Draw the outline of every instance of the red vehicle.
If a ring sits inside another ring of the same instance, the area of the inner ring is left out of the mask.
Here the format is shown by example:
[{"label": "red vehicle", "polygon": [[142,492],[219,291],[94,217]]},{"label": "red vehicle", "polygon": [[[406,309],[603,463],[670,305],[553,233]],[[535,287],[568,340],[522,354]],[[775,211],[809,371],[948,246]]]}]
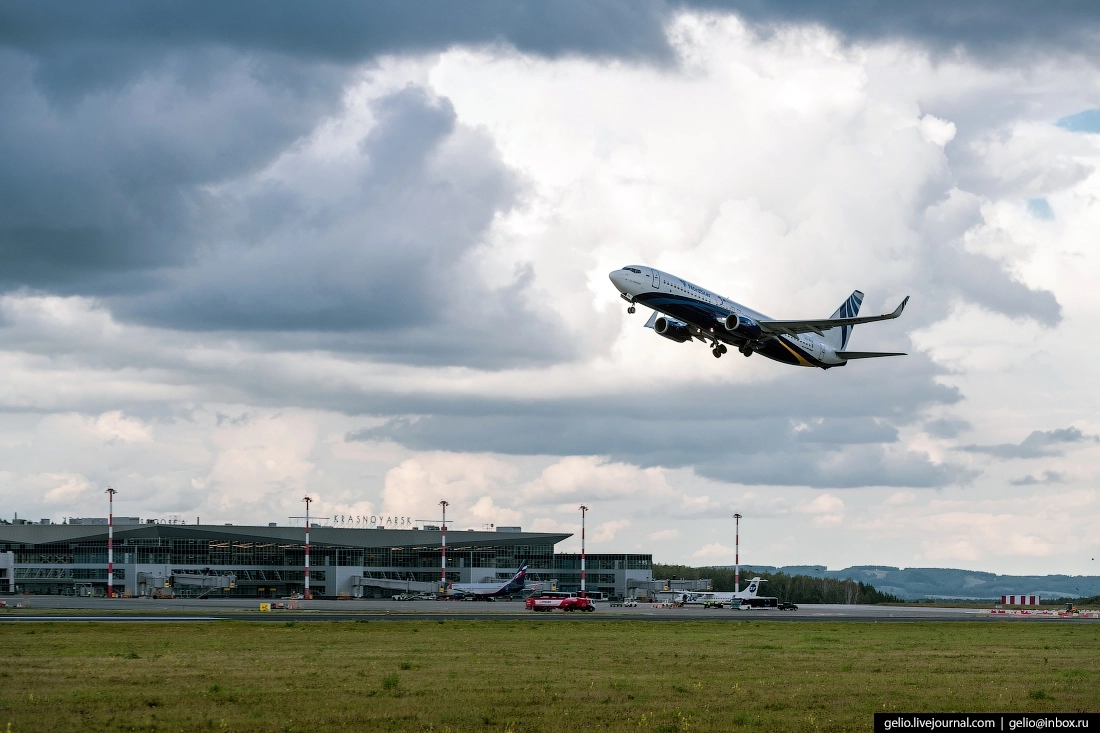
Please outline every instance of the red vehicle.
[{"label": "red vehicle", "polygon": [[593,612],[596,608],[590,599],[582,597],[545,594],[547,595],[532,596],[526,599],[525,606],[528,610],[551,612],[557,607],[565,612],[582,611]]}]

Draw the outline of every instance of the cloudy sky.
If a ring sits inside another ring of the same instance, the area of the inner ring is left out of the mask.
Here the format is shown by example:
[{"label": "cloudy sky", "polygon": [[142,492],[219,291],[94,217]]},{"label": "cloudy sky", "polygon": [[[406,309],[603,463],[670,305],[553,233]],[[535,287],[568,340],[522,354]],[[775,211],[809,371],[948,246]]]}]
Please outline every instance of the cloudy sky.
[{"label": "cloudy sky", "polygon": [[[436,516],[444,498],[459,528],[498,524],[577,532],[580,502],[589,504],[590,551],[651,552],[659,562],[732,563],[733,511],[742,513],[742,562],[966,567],[1001,572],[1100,573],[1100,393],[1095,386],[1100,314],[1100,15],[1091,4],[797,2],[509,2],[329,4],[321,15],[304,5],[198,3],[4,4],[0,21],[0,517],[103,516],[105,486],[117,486],[117,514],[223,522],[287,522],[309,491],[320,514]],[[902,320],[857,328],[851,347],[911,354],[822,372],[736,355],[715,361],[701,344],[672,344],[642,327],[649,312],[628,316],[606,273],[628,263],[654,264],[777,318],[827,317],[855,288],[865,291],[864,311],[880,313],[913,296]]]}]

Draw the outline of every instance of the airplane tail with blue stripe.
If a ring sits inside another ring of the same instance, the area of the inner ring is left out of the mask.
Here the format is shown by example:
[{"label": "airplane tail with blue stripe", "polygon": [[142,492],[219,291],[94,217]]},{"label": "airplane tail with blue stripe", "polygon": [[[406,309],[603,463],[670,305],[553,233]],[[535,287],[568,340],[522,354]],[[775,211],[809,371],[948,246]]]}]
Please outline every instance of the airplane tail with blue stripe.
[{"label": "airplane tail with blue stripe", "polygon": [[[840,326],[824,331],[824,341],[835,350],[841,350],[845,349],[852,333],[854,326]],[[849,297],[829,318],[854,318],[858,315],[864,295],[861,291],[856,290]]]}]

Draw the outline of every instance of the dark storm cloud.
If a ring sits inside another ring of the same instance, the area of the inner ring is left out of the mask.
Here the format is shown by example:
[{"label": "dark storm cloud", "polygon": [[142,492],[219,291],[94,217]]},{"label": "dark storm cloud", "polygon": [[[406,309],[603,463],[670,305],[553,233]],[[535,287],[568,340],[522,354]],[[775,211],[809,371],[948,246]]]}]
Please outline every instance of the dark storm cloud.
[{"label": "dark storm cloud", "polygon": [[[787,375],[768,385],[711,387],[701,395],[697,386],[676,386],[634,394],[620,394],[551,401],[480,401],[472,403],[436,399],[425,411],[413,410],[380,426],[348,434],[347,440],[391,440],[415,450],[485,451],[509,454],[602,455],[644,466],[693,467],[700,475],[728,481],[837,487],[876,485],[901,486],[939,486],[966,480],[971,476],[955,466],[933,464],[926,456],[907,452],[899,447],[896,424],[909,424],[922,409],[935,404],[951,404],[959,399],[958,392],[925,379],[907,379],[928,366],[915,362],[892,381],[871,379],[851,366],[848,374]],[[811,386],[806,377],[828,380]]]},{"label": "dark storm cloud", "polygon": [[299,3],[244,0],[230,4],[216,1],[147,3],[136,0],[87,5],[56,2],[12,2],[0,7],[0,43],[49,58],[46,74],[54,86],[99,83],[115,84],[167,48],[219,46],[339,64],[355,64],[382,54],[433,51],[456,45],[507,43],[524,52],[552,56],[569,53],[622,58],[661,58],[669,54],[663,26],[669,6],[656,0],[549,0],[545,2],[494,0],[458,4],[441,0],[426,0],[422,2],[337,0],[322,7]]},{"label": "dark storm cloud", "polygon": [[1077,444],[1100,442],[1100,436],[1088,435],[1074,427],[1049,431],[1034,431],[1018,444],[976,445],[966,445],[960,449],[968,452],[985,454],[1001,458],[1036,458],[1062,455],[1067,447]]},{"label": "dark storm cloud", "polygon": [[[522,296],[531,274],[520,265],[511,284],[493,291],[483,285],[468,256],[481,241],[494,216],[513,207],[520,181],[501,161],[492,142],[485,134],[459,126],[450,102],[433,98],[413,85],[376,101],[372,110],[377,121],[353,154],[344,155],[320,189],[281,177],[250,187],[250,193],[220,204],[224,220],[249,223],[244,230],[224,228],[199,262],[164,273],[157,290],[134,297],[111,299],[114,312],[129,320],[187,330],[237,330],[247,332],[281,332],[266,343],[282,348],[320,348],[368,351],[384,358],[419,363],[456,363],[487,367],[557,358],[568,352],[554,325],[528,309]],[[519,319],[545,337],[528,342],[499,338]],[[300,177],[311,182],[320,174],[307,168]]]},{"label": "dark storm cloud", "polygon": [[150,288],[148,274],[162,267],[184,264],[194,257],[209,226],[217,222],[220,213],[203,187],[259,168],[313,127],[319,117],[334,110],[345,78],[321,68],[311,69],[307,84],[296,83],[305,70],[289,68],[278,59],[244,58],[220,51],[202,50],[165,60],[163,66],[146,68],[143,77],[126,87],[84,96],[65,105],[56,105],[34,79],[37,61],[9,50],[0,50],[0,186],[0,254],[4,261],[0,286],[92,294]]}]

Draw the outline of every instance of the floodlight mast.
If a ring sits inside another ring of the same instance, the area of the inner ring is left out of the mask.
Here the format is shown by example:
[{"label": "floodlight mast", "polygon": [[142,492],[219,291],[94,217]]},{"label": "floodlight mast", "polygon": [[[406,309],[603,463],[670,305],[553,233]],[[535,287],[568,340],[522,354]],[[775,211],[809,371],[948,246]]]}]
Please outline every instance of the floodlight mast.
[{"label": "floodlight mast", "polygon": [[313,501],[311,497],[307,495],[303,500],[306,505],[305,528],[305,544],[304,567],[304,598],[311,601],[310,584],[310,536],[309,507],[311,502]]},{"label": "floodlight mast", "polygon": [[449,504],[446,500],[442,500],[438,503],[442,508],[441,541],[441,592],[446,592],[446,578],[446,509]]},{"label": "floodlight mast", "polygon": [[736,512],[733,516],[735,519],[735,592],[740,592],[739,583],[739,519],[743,516]]},{"label": "floodlight mast", "polygon": [[112,487],[107,487],[106,492],[109,496],[108,541],[108,561],[107,584],[107,592],[108,598],[114,598],[113,581],[113,496],[118,492]]},{"label": "floodlight mast", "polygon": [[581,558],[581,572],[580,576],[581,592],[581,597],[586,597],[586,584],[585,573],[586,569],[585,542],[585,515],[589,508],[585,505],[581,505],[579,508],[582,513],[582,535]]}]

